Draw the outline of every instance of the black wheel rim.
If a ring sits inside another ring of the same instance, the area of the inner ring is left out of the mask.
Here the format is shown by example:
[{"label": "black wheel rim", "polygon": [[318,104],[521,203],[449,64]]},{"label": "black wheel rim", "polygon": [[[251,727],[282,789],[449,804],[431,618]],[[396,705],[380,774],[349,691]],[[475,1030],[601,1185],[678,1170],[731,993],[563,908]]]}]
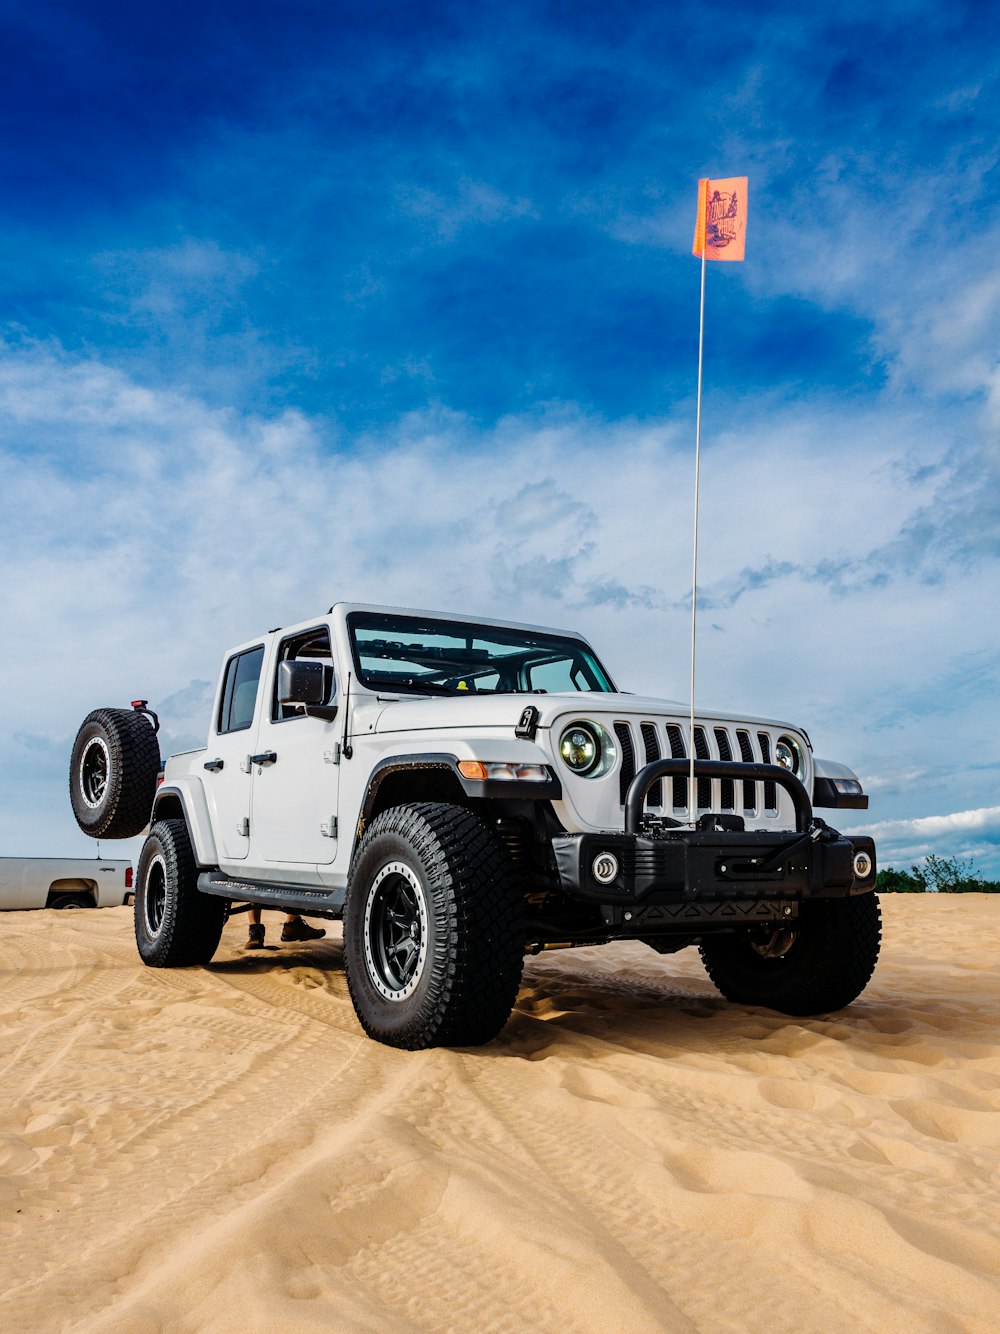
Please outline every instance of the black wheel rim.
[{"label": "black wheel rim", "polygon": [[397,1001],[405,1000],[415,989],[422,973],[427,951],[427,917],[423,888],[411,868],[402,863],[393,863],[382,868],[373,882],[367,901],[365,915],[365,951],[369,974],[376,988],[386,999]]},{"label": "black wheel rim", "polygon": [[152,859],[147,870],[143,900],[147,931],[152,937],[158,933],[162,924],[166,906],[166,870],[162,857],[157,856]]},{"label": "black wheel rim", "polygon": [[106,746],[100,738],[95,737],[88,743],[81,761],[80,777],[82,794],[86,803],[93,808],[101,804],[107,790],[109,771],[109,758]]}]

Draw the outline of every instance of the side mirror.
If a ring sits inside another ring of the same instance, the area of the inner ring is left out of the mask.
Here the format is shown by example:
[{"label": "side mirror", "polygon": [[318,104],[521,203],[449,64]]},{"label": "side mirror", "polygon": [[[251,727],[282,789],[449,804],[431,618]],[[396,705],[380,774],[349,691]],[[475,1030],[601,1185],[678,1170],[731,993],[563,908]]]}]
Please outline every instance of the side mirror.
[{"label": "side mirror", "polygon": [[303,705],[307,715],[319,717],[330,722],[336,717],[338,706],[335,702],[326,703],[327,698],[330,668],[322,663],[306,659],[302,660],[287,660],[280,662],[278,667],[277,688],[278,702],[283,705]]}]

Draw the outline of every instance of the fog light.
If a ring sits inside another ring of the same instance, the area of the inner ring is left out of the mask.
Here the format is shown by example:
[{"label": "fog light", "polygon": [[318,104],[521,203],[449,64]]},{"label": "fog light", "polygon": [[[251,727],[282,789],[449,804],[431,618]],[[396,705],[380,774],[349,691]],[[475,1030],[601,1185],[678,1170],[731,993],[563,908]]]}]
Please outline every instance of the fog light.
[{"label": "fog light", "polygon": [[869,854],[863,851],[860,851],[855,854],[854,861],[854,871],[856,878],[863,880],[867,878],[871,873],[872,869],[872,860]]},{"label": "fog light", "polygon": [[602,885],[610,884],[618,877],[620,868],[618,860],[611,852],[602,852],[595,857],[592,866],[592,873],[595,880]]}]

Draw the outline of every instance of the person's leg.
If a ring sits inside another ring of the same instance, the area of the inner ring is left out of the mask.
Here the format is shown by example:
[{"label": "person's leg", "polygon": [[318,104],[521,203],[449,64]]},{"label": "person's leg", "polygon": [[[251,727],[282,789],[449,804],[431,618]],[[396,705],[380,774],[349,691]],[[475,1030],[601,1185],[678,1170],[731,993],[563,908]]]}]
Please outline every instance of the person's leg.
[{"label": "person's leg", "polygon": [[261,909],[256,906],[251,906],[248,913],[249,925],[248,933],[247,948],[264,948],[265,929],[261,922]]},{"label": "person's leg", "polygon": [[298,914],[289,914],[282,929],[281,938],[282,942],[300,942],[319,939],[326,936],[325,929],[310,927]]}]

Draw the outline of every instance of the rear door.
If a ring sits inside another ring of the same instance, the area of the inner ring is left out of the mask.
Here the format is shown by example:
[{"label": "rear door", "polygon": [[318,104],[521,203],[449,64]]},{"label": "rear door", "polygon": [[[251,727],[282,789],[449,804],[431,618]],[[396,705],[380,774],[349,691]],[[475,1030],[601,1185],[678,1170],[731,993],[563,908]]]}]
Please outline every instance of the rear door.
[{"label": "rear door", "polygon": [[254,722],[260,688],[264,651],[262,644],[235,653],[226,663],[221,691],[206,752],[203,781],[212,821],[212,825],[220,857],[227,860],[244,860],[248,854],[252,774],[248,760],[254,740]]},{"label": "rear door", "polygon": [[336,823],[340,766],[336,762],[341,719],[330,722],[307,716],[301,706],[280,705],[277,698],[277,669],[282,661],[301,659],[321,662],[325,669],[327,702],[332,702],[337,692],[329,626],[323,625],[291,634],[280,642],[269,666],[266,698],[262,697],[256,745],[259,753],[275,757],[255,768],[252,792],[252,819],[254,838],[254,860],[265,864],[284,863],[327,865],[334,860],[337,848]]}]

